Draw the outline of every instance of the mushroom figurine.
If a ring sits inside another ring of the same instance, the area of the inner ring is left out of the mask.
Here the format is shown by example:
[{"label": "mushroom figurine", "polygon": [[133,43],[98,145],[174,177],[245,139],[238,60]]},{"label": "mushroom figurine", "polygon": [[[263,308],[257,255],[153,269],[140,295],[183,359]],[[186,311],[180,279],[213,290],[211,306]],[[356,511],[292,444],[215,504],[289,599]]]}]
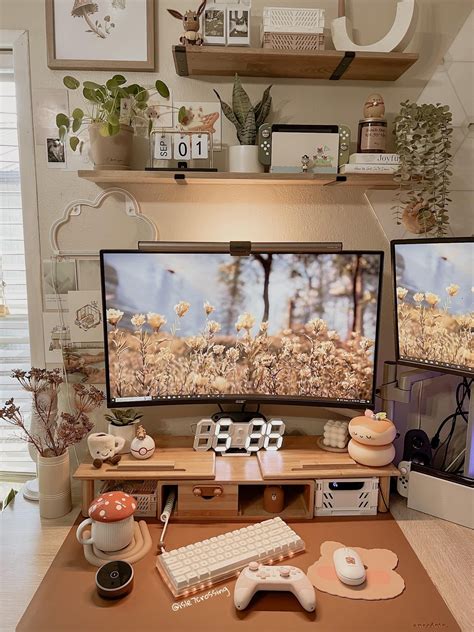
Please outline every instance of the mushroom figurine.
[{"label": "mushroom figurine", "polygon": [[139,425],[136,430],[136,434],[135,438],[131,441],[131,453],[135,458],[143,460],[150,458],[153,454],[155,450],[155,442],[151,436],[147,434],[145,428],[141,425]]},{"label": "mushroom figurine", "polygon": [[395,449],[392,443],[397,434],[395,426],[392,421],[388,420],[385,412],[374,414],[371,410],[366,410],[364,415],[353,418],[350,422],[348,428],[351,439],[348,445],[348,451],[351,458],[362,465],[378,467],[386,465],[392,462],[395,455]]}]

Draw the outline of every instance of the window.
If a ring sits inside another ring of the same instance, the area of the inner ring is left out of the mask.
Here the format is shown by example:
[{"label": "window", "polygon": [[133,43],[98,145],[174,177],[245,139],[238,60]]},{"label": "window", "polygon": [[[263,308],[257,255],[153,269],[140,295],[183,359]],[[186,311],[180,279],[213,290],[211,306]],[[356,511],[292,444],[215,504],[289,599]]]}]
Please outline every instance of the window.
[{"label": "window", "polygon": [[[25,254],[23,231],[23,220],[18,141],[16,89],[13,68],[13,56],[11,51],[0,51],[0,406],[7,399],[13,396],[27,419],[31,411],[31,397],[10,377],[11,369],[16,368],[29,369],[31,365],[27,309]],[[8,472],[23,473],[35,472],[35,465],[29,454],[26,443],[19,438],[18,431],[0,420],[0,476]]]}]

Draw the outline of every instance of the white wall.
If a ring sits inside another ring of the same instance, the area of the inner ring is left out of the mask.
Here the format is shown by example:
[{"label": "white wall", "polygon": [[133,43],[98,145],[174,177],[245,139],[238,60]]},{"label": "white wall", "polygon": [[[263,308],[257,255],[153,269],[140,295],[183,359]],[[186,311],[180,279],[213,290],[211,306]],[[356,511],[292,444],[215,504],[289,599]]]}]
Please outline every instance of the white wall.
[{"label": "white wall", "polygon": [[[347,248],[380,248],[389,253],[385,221],[378,222],[362,191],[334,188],[323,190],[280,186],[243,188],[229,185],[225,187],[131,187],[144,212],[156,222],[162,239],[187,240],[218,240],[241,239],[276,241],[341,240]],[[420,15],[416,34],[408,50],[420,52],[420,60],[398,82],[373,84],[366,82],[313,82],[309,80],[282,79],[273,81],[273,119],[281,122],[332,123],[342,122],[350,124],[355,138],[363,104],[367,95],[375,90],[383,93],[389,120],[393,119],[400,102],[407,98],[417,100],[474,6],[472,0],[419,0]],[[0,20],[4,29],[25,29],[29,30],[33,97],[38,90],[62,88],[62,75],[72,74],[80,79],[105,80],[109,73],[99,72],[51,71],[46,66],[44,2],[37,0],[0,0]],[[96,185],[77,178],[75,173],[47,169],[43,139],[36,138],[36,151],[41,249],[43,258],[49,256],[49,228],[71,199],[79,197],[94,198],[99,190]],[[159,2],[157,37],[158,75],[170,85],[176,99],[213,100],[212,88],[217,84],[222,95],[230,96],[230,79],[203,78],[199,80],[178,78],[175,73],[170,46],[179,39],[181,25],[165,12],[171,6],[184,10],[198,3],[190,0],[172,0]],[[395,12],[396,0],[360,0],[347,3],[362,43],[379,39],[389,28]],[[155,420],[161,432],[188,433],[190,421],[206,412],[205,406],[200,410],[179,406],[153,409],[147,413],[147,420]],[[316,416],[323,417],[325,412],[303,407],[266,408],[266,412],[284,414],[290,421],[291,430],[313,434],[318,428],[312,421]],[[381,359],[393,359],[393,329],[389,282],[389,270],[386,266],[380,352]],[[256,99],[269,81],[264,79],[250,79],[244,81],[252,99]],[[131,80],[143,83],[155,81],[157,73],[124,73]],[[336,16],[337,4],[334,0],[319,0],[317,5],[327,9],[327,21]],[[231,125],[224,121],[224,144],[235,144],[235,138]],[[259,0],[253,3],[256,29],[265,1]],[[385,197],[378,208],[377,200],[372,201],[376,213],[386,213]],[[460,232],[467,232],[466,214],[459,213]],[[77,236],[87,249],[88,231],[83,229]],[[297,6],[315,6],[308,0],[298,0]],[[270,4],[287,6],[286,0],[273,0]],[[219,158],[220,165],[225,159],[224,151]],[[70,100],[71,110],[77,102]],[[436,416],[436,401],[432,407]]]}]

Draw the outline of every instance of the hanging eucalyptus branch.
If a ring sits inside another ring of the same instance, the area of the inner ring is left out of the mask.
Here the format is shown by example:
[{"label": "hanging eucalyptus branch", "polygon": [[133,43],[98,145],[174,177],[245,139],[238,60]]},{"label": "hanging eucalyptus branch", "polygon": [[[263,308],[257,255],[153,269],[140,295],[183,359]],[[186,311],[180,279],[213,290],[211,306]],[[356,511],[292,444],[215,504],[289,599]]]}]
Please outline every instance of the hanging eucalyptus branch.
[{"label": "hanging eucalyptus branch", "polygon": [[394,128],[396,151],[400,156],[400,165],[394,179],[400,185],[396,195],[396,204],[392,208],[397,224],[403,223],[412,233],[431,233],[437,236],[444,235],[449,224],[448,205],[451,200],[449,196],[452,157],[451,153],[452,117],[449,106],[426,104],[418,105],[407,100],[401,103],[401,110],[394,122]]}]

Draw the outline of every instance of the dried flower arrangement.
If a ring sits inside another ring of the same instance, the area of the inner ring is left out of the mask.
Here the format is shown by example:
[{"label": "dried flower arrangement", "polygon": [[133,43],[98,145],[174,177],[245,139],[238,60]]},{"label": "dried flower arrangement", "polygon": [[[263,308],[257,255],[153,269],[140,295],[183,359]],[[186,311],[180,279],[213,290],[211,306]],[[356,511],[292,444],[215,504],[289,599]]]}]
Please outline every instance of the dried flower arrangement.
[{"label": "dried flower arrangement", "polygon": [[86,386],[82,384],[73,384],[75,409],[73,413],[61,412],[57,417],[57,400],[59,387],[63,382],[63,378],[59,369],[48,370],[44,369],[33,368],[28,372],[21,370],[13,370],[12,375],[26,391],[31,393],[33,400],[33,410],[39,419],[41,432],[37,433],[31,431],[27,426],[19,407],[15,405],[13,397],[5,402],[5,406],[0,409],[0,418],[22,431],[23,437],[27,442],[34,446],[40,455],[44,457],[60,456],[71,446],[77,443],[94,427],[87,414],[101,405],[105,398],[102,392],[93,386]]},{"label": "dried flower arrangement", "polygon": [[401,103],[401,109],[394,122],[394,128],[396,152],[400,155],[400,163],[398,171],[394,178],[400,186],[396,196],[397,202],[392,208],[397,224],[404,224],[408,231],[416,234],[431,233],[437,236],[443,236],[449,223],[448,207],[450,179],[452,175],[451,167],[452,157],[451,153],[452,117],[449,106],[428,104],[418,105],[407,100]]},{"label": "dried flower arrangement", "polygon": [[260,101],[253,107],[248,95],[242,86],[239,76],[236,74],[234,80],[232,99],[232,107],[222,100],[216,89],[214,91],[221,104],[222,110],[227,119],[235,126],[238,139],[241,145],[256,145],[257,130],[265,121],[270,111],[272,99],[270,95],[271,85],[266,88]]},{"label": "dried flower arrangement", "polygon": [[474,361],[473,315],[469,313],[452,315],[449,310],[452,302],[458,294],[460,286],[452,282],[446,289],[446,296],[443,301],[439,295],[432,292],[416,292],[410,297],[408,288],[402,287],[397,287],[397,307],[400,349],[400,354],[405,357],[427,359],[464,366],[471,365]]},{"label": "dried flower arrangement", "polygon": [[336,331],[329,330],[326,321],[315,317],[305,324],[272,336],[268,335],[268,321],[261,322],[255,335],[251,333],[257,322],[255,316],[247,312],[240,314],[235,323],[236,336],[220,336],[221,324],[210,317],[216,308],[206,301],[202,306],[204,326],[198,336],[176,337],[180,321],[191,308],[190,302],[180,301],[174,308],[174,321],[166,334],[163,330],[168,318],[159,313],[135,314],[131,319],[134,332],[118,327],[124,313],[116,309],[108,309],[111,385],[113,397],[144,395],[150,396],[185,395],[197,395],[205,393],[261,393],[284,395],[297,391],[309,397],[350,397],[369,400],[372,386],[373,371],[371,354],[374,342],[354,332],[347,341],[342,341]]}]

